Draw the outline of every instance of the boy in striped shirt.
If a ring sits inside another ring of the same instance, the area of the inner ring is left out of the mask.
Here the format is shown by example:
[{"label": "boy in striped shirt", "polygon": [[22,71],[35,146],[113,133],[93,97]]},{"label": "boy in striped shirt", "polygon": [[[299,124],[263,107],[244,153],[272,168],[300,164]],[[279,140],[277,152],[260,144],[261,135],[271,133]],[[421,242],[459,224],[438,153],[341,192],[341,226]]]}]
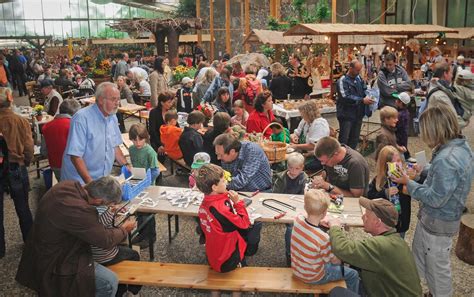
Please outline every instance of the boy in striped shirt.
[{"label": "boy in striped shirt", "polygon": [[295,218],[291,240],[291,264],[294,275],[306,283],[317,284],[324,284],[333,281],[344,279],[349,289],[358,294],[359,279],[357,271],[348,267],[342,268],[342,264],[334,255],[331,250],[331,245],[329,235],[319,227],[320,220],[326,216],[330,201],[328,195],[320,190],[311,189],[304,194],[304,208],[307,214],[307,217],[300,215]]}]

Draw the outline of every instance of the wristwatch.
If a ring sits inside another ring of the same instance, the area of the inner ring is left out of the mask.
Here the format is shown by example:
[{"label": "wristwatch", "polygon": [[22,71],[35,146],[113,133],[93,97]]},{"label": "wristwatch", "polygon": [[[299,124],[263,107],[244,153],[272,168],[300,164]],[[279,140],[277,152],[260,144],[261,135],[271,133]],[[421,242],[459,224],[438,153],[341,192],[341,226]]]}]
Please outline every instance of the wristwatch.
[{"label": "wristwatch", "polygon": [[329,193],[331,193],[335,188],[336,187],[330,184],[329,185],[327,191]]}]

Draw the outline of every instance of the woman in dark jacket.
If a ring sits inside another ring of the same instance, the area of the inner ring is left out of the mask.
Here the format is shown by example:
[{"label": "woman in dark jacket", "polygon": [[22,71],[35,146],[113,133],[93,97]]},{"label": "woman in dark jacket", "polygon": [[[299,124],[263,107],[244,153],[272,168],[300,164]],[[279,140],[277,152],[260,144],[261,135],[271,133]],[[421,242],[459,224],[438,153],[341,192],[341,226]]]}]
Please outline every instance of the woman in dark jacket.
[{"label": "woman in dark jacket", "polygon": [[211,159],[211,163],[218,165],[220,165],[220,162],[217,157],[213,143],[216,137],[230,130],[231,118],[228,113],[224,112],[217,112],[213,118],[213,127],[205,133],[203,137],[204,147],[204,151],[210,155]]},{"label": "woman in dark jacket", "polygon": [[171,109],[173,105],[175,94],[169,91],[159,94],[158,99],[158,106],[150,111],[149,118],[149,125],[150,141],[153,148],[158,154],[158,158],[160,162],[163,162],[165,158],[164,152],[164,147],[161,142],[160,133],[160,127],[166,124],[164,117],[167,111]]},{"label": "woman in dark jacket", "polygon": [[227,113],[231,116],[233,116],[233,111],[231,103],[229,89],[226,87],[221,87],[218,91],[217,97],[213,104],[216,107],[218,112],[223,112]]},{"label": "woman in dark jacket", "polygon": [[272,96],[274,99],[283,100],[288,98],[288,94],[291,94],[291,90],[292,84],[291,80],[286,74],[285,67],[284,69],[283,65],[277,62],[271,65],[272,79],[269,85],[269,89],[272,93]]}]

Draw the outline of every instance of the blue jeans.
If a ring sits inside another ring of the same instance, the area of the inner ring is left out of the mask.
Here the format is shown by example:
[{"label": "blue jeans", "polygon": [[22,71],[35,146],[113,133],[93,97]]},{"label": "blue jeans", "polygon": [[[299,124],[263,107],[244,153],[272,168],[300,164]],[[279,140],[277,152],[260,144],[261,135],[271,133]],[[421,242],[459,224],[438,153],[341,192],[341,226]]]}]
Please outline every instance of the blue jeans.
[{"label": "blue jeans", "polygon": [[342,274],[341,265],[337,264],[327,263],[325,266],[325,274],[322,279],[312,284],[323,284],[342,279],[344,279],[349,290],[355,293],[358,293],[359,287],[359,276],[357,271],[344,265],[344,277]]},{"label": "blue jeans", "polygon": [[118,288],[118,279],[115,273],[108,269],[102,265],[94,262],[95,268],[95,297],[111,297],[115,296]]},{"label": "blue jeans", "polygon": [[16,164],[12,162],[9,166],[7,176],[0,179],[0,258],[5,254],[5,243],[4,220],[4,193],[8,187],[10,192],[10,196],[13,200],[16,212],[18,217],[23,240],[25,241],[33,223],[32,215],[28,204],[29,180],[28,174],[26,166]]}]

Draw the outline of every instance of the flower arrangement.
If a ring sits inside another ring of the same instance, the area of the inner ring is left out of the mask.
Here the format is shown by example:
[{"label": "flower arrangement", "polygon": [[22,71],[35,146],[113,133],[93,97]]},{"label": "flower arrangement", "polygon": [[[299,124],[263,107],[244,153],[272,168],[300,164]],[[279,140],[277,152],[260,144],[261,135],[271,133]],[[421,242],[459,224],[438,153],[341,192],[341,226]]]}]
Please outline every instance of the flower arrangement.
[{"label": "flower arrangement", "polygon": [[184,77],[188,77],[192,78],[194,77],[197,70],[193,67],[187,67],[180,65],[173,70],[173,81],[176,83],[180,83],[181,81]]},{"label": "flower arrangement", "polygon": [[92,72],[92,76],[96,78],[105,77],[107,74],[108,76],[109,70],[97,68],[94,68]]},{"label": "flower arrangement", "polygon": [[110,71],[112,67],[111,63],[109,59],[104,59],[106,60],[102,60],[99,66],[101,66],[98,68],[108,71]]},{"label": "flower arrangement", "polygon": [[43,109],[44,111],[44,106],[39,104],[38,104],[36,105],[35,105],[32,111],[32,115],[34,116],[38,116],[42,115]]},{"label": "flower arrangement", "polygon": [[216,110],[215,109],[212,105],[206,102],[203,102],[199,105],[198,105],[196,109],[199,111],[201,111],[204,115],[206,119],[205,124],[206,122],[206,124],[210,122]]}]

